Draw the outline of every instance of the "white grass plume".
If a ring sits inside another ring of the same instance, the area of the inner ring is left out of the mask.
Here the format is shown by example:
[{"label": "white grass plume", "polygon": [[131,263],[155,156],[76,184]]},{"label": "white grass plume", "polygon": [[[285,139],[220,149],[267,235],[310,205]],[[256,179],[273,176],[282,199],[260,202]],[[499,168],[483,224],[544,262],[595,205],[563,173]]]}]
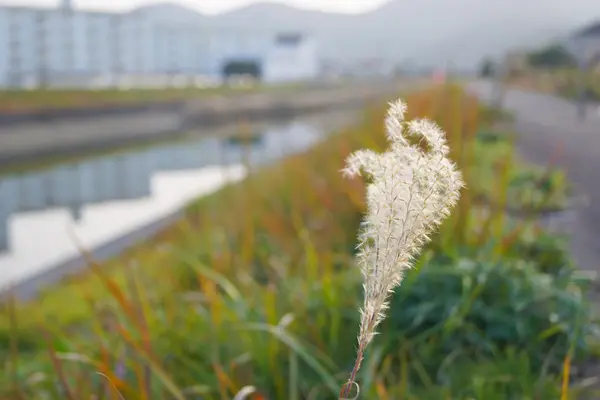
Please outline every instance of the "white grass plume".
[{"label": "white grass plume", "polygon": [[[388,151],[380,154],[369,150],[360,150],[350,155],[343,173],[350,177],[364,173],[372,180],[367,185],[367,210],[358,237],[358,261],[364,280],[364,303],[362,309],[356,362],[348,382],[342,388],[339,399],[347,399],[361,364],[365,349],[376,333],[376,328],[384,318],[390,294],[402,281],[405,271],[412,267],[412,262],[424,244],[430,241],[429,236],[449,214],[459,198],[463,183],[461,174],[448,156],[449,149],[446,143],[445,134],[435,123],[425,119],[404,122],[406,106],[402,99],[390,104],[386,120],[387,135],[391,145]],[[428,150],[424,152],[420,146],[410,144],[407,139],[411,136],[419,139],[419,145],[425,144]]]}]

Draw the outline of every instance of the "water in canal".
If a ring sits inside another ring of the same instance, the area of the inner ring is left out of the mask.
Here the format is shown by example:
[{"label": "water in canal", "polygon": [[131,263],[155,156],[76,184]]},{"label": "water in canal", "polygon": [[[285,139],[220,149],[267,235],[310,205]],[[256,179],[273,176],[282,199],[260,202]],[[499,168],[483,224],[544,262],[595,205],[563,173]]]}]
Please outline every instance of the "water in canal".
[{"label": "water in canal", "polygon": [[305,150],[321,139],[333,128],[330,124],[336,119],[315,117],[280,122],[257,128],[253,131],[254,139],[250,144],[242,145],[223,136],[201,137],[144,149],[97,157],[76,163],[58,164],[39,171],[0,176],[0,291],[19,284],[81,257],[72,235],[88,249],[96,249],[134,232],[143,230],[157,221],[172,215],[193,199],[216,190],[228,181],[240,179],[246,174],[241,162],[246,157],[253,166],[272,162],[287,155]]}]

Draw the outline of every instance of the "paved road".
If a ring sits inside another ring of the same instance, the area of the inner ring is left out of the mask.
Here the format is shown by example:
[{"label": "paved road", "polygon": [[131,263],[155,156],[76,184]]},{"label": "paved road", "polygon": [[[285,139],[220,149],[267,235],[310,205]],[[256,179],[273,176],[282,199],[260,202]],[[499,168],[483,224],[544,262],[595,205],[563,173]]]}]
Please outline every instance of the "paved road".
[{"label": "paved road", "polygon": [[[519,148],[525,157],[536,163],[546,164],[553,158],[559,157],[556,163],[564,168],[580,193],[584,194],[589,199],[589,206],[579,210],[575,224],[572,245],[573,256],[583,270],[600,271],[600,115],[591,106],[584,121],[577,119],[577,111],[574,103],[552,96],[511,89],[506,91],[502,106],[515,115],[515,131],[519,133]],[[468,85],[468,89],[485,101],[491,101],[492,85],[487,82],[474,82]]]}]

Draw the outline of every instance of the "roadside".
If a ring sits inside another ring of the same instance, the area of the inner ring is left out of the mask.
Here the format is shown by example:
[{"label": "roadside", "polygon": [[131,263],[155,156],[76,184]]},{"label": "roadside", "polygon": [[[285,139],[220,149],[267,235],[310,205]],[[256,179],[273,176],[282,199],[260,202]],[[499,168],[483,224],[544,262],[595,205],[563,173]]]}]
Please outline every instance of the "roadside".
[{"label": "roadside", "polygon": [[[514,115],[514,130],[519,133],[518,146],[523,155],[533,162],[543,165],[553,162],[564,169],[576,187],[579,193],[587,198],[588,207],[582,207],[578,210],[572,240],[573,257],[583,270],[596,272],[600,271],[600,205],[600,117],[592,112],[583,122],[577,119],[575,106],[572,102],[549,95],[508,88],[502,105]],[[489,82],[475,82],[468,85],[468,89],[486,102],[491,102],[492,86]]]},{"label": "roadside", "polygon": [[[514,130],[519,133],[517,143],[520,152],[528,159],[535,163],[542,165],[554,164],[563,168],[576,187],[577,191],[587,199],[586,203],[578,208],[571,228],[570,249],[573,259],[582,270],[600,278],[600,114],[588,111],[586,119],[582,121],[577,118],[576,103],[550,95],[509,88],[503,100],[503,107],[514,115]],[[473,82],[467,85],[468,90],[477,95],[486,103],[493,100],[493,85],[488,82]],[[600,303],[600,282],[596,281],[590,294],[596,314]],[[600,364],[585,365],[585,376],[600,377]],[[598,381],[594,386],[600,388]]]}]

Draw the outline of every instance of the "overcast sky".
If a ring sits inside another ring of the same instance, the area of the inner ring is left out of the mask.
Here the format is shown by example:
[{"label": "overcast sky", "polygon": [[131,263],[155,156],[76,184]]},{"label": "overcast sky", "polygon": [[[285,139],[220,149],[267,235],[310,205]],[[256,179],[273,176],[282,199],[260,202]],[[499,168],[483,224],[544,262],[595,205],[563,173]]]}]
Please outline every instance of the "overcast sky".
[{"label": "overcast sky", "polygon": [[[214,14],[230,10],[245,5],[253,3],[261,2],[256,0],[166,0],[162,1],[156,0],[72,0],[75,5],[84,8],[115,10],[119,10],[131,8],[144,4],[171,1],[193,8],[207,14]],[[348,13],[358,13],[371,10],[386,2],[388,0],[270,0],[268,1],[290,4],[298,7],[328,11],[332,11]],[[0,0],[0,4],[19,5],[39,5],[50,6],[55,5],[61,0]]]}]

